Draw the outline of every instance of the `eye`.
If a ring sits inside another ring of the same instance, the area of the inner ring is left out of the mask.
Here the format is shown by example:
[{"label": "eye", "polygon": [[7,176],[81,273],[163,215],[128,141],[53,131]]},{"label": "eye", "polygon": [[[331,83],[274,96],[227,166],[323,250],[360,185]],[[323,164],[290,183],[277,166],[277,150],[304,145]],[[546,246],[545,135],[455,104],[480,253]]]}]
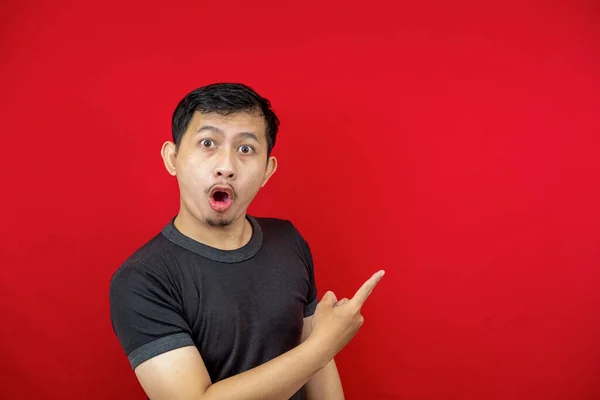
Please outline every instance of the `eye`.
[{"label": "eye", "polygon": [[200,141],[200,145],[207,148],[213,147],[216,145],[214,141],[209,139],[203,139]]},{"label": "eye", "polygon": [[239,151],[244,154],[250,154],[255,151],[254,150],[252,146],[246,145],[242,145],[241,147],[240,145]]}]

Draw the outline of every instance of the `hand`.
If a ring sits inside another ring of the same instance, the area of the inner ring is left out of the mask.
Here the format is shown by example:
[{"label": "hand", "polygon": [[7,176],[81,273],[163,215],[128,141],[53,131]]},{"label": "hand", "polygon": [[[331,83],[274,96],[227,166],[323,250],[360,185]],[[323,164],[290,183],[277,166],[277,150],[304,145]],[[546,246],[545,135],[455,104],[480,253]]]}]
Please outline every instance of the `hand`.
[{"label": "hand", "polygon": [[338,301],[334,293],[330,291],[326,292],[316,309],[312,322],[312,331],[308,339],[318,340],[320,341],[324,352],[326,352],[329,362],[342,348],[344,348],[356,334],[364,322],[364,318],[360,312],[362,307],[373,290],[384,274],[383,270],[376,273],[361,286],[352,299],[345,298]]}]

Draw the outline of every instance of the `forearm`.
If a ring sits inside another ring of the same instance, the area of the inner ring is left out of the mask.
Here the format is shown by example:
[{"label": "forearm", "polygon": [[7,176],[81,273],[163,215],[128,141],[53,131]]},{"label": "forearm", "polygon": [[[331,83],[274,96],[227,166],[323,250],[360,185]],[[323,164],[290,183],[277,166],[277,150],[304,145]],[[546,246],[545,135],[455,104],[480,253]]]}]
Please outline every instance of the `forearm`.
[{"label": "forearm", "polygon": [[293,349],[255,368],[213,384],[206,391],[201,400],[218,400],[225,399],[248,400],[287,400],[303,386],[311,377],[325,366],[332,359],[320,350],[320,343],[312,340],[307,340]]},{"label": "forearm", "polygon": [[344,400],[344,396],[343,389],[335,361],[332,359],[327,365],[312,376],[306,385],[306,396],[307,400]]}]

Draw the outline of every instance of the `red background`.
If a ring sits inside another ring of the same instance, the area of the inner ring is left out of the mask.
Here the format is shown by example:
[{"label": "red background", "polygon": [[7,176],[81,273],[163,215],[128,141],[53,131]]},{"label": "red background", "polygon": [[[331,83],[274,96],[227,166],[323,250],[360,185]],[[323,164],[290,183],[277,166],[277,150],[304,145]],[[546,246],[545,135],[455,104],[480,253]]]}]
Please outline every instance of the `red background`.
[{"label": "red background", "polygon": [[348,399],[600,399],[600,272],[600,8],[597,2],[565,1],[561,3],[481,2],[310,1],[296,2],[275,1],[118,2],[4,1],[0,15],[2,156],[1,293],[1,399],[143,399],[143,394],[111,329],[108,311],[108,282],[115,269],[132,252],[150,238],[178,211],[177,183],[165,171],[158,152],[163,141],[170,139],[170,116],[177,102],[188,91],[213,81],[242,81],[271,99],[283,123],[277,147],[280,169],[250,209],[253,214],[290,218],[298,226],[313,248],[320,294],[329,289],[348,297],[373,271],[384,267],[388,273],[365,307],[365,327],[337,359]]}]

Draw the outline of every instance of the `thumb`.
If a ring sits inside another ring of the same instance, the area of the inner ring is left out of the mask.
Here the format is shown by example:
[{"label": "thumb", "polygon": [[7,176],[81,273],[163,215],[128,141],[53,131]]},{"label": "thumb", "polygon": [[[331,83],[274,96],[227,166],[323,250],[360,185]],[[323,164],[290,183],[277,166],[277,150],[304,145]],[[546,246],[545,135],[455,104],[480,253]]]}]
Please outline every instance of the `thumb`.
[{"label": "thumb", "polygon": [[324,295],[322,299],[323,302],[328,305],[332,305],[332,306],[337,302],[337,298],[333,292],[331,291],[327,291]]}]

